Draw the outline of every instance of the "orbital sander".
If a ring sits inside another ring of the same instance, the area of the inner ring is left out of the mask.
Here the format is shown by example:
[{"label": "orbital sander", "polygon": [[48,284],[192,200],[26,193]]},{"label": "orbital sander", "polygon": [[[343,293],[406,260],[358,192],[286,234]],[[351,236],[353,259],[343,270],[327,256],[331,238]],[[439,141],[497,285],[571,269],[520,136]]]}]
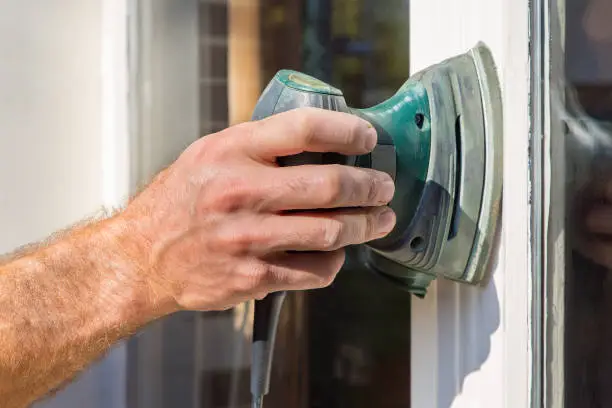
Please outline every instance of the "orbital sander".
[{"label": "orbital sander", "polygon": [[[291,70],[280,70],[265,89],[255,108],[252,119],[257,120],[295,108],[314,107],[354,114],[368,121],[378,132],[378,144],[370,154],[359,156],[306,152],[294,156],[279,158],[279,166],[289,166],[308,164],[338,164],[376,169],[388,173],[395,181],[396,193],[389,205],[397,215],[396,227],[385,237],[353,248],[348,254],[399,288],[423,298],[431,281],[438,277],[475,285],[483,282],[490,261],[501,208],[502,174],[502,115],[500,89],[492,54],[484,44],[479,44],[468,52],[439,63],[411,76],[395,94],[386,101],[368,109],[354,109],[348,106],[340,90],[310,76]],[[276,330],[285,292],[271,294],[256,303],[253,336],[251,389],[254,407],[261,407],[268,391]]]}]

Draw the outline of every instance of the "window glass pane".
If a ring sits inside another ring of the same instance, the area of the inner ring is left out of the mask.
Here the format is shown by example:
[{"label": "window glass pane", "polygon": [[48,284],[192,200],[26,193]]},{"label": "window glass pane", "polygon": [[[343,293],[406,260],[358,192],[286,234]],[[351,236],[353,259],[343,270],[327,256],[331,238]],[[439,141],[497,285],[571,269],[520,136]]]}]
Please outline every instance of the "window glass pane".
[{"label": "window glass pane", "polygon": [[[551,288],[549,299],[554,298],[555,287],[565,291],[564,299],[555,299],[556,304],[549,305],[549,318],[552,326],[562,327],[564,346],[563,359],[565,407],[587,408],[612,406],[612,295],[612,155],[612,23],[612,3],[608,0],[558,0],[551,11],[553,36],[552,53],[553,86],[552,91],[553,138],[564,138],[564,157],[557,155],[551,159],[564,161],[565,177],[563,188],[553,182],[552,188],[565,189],[567,197],[564,222],[566,255],[563,270],[554,271],[556,281]],[[560,247],[558,237],[549,237],[549,248],[552,254]],[[565,308],[564,322],[555,322],[556,307]],[[553,349],[562,343],[559,337],[557,342],[549,343]],[[562,119],[562,126],[558,126],[558,119]]]}]

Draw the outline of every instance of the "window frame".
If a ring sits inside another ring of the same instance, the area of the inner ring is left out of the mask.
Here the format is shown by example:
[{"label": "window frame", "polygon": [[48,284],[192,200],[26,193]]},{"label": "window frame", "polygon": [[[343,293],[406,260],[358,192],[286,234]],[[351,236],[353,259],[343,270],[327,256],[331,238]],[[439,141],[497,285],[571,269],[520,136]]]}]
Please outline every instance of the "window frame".
[{"label": "window frame", "polygon": [[[541,200],[534,190],[534,182],[541,179],[540,169],[529,164],[538,159],[533,150],[536,133],[533,128],[533,90],[532,39],[539,34],[532,32],[533,2],[526,0],[467,0],[459,2],[452,0],[411,0],[411,51],[412,73],[446,58],[466,51],[480,41],[488,45],[494,55],[502,87],[504,125],[504,165],[503,214],[496,262],[492,268],[490,282],[484,287],[472,287],[439,280],[432,285],[425,300],[413,300],[412,323],[412,406],[421,408],[460,407],[540,407],[538,395],[541,387],[537,371],[541,367],[538,326],[542,316],[537,306],[542,299],[538,277],[541,270],[537,260],[539,255],[541,226],[539,211]],[[497,308],[499,319],[491,318]],[[442,30],[432,30],[431,27],[446,27]],[[495,323],[493,329],[486,321]]]},{"label": "window frame", "polygon": [[532,21],[532,31],[536,36],[533,43],[532,58],[533,73],[532,88],[533,97],[532,110],[534,135],[533,140],[534,162],[540,163],[534,170],[532,181],[537,205],[534,210],[539,211],[540,233],[534,244],[534,265],[540,268],[536,288],[539,300],[535,305],[536,318],[535,343],[540,353],[534,371],[540,386],[533,393],[540,407],[565,407],[565,324],[566,302],[565,284],[568,255],[565,226],[566,216],[566,138],[560,136],[566,133],[560,111],[554,108],[555,104],[564,103],[565,97],[563,87],[565,77],[564,54],[560,47],[565,21],[565,8],[563,0],[535,0],[533,4]]}]

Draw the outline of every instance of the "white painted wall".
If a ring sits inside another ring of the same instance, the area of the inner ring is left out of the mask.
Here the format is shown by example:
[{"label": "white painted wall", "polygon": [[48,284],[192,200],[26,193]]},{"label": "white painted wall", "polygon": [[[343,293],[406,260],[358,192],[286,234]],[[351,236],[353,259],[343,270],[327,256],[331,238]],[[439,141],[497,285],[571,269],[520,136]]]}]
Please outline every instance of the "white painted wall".
[{"label": "white painted wall", "polygon": [[42,6],[37,0],[0,0],[0,29],[0,176],[0,249],[5,251],[24,243],[41,237],[95,210],[102,205],[101,109],[101,10],[99,1],[55,0],[53,6]]},{"label": "white painted wall", "polygon": [[[104,8],[115,0],[55,0],[51,2],[36,0],[0,0],[0,252],[7,252],[20,245],[43,238],[54,231],[93,213],[121,195],[122,186],[115,183],[126,176],[120,174],[126,155],[116,154],[108,156],[109,151],[121,149],[113,140],[102,137],[112,131],[120,141],[120,127],[108,125],[113,112],[103,108],[113,96],[103,90],[103,49],[107,48],[103,41]],[[121,347],[114,355],[44,406],[48,408],[105,407],[121,408],[124,404],[124,385],[125,359]],[[109,167],[116,171],[108,174]]]},{"label": "white painted wall", "polygon": [[[530,238],[531,213],[529,184],[530,170],[529,165],[530,121],[529,0],[411,0],[411,71],[417,71],[454,55],[464,52],[483,40],[493,52],[501,82],[504,120],[503,218],[500,241],[490,281],[485,287],[472,287],[441,280],[432,285],[426,298],[412,302],[412,406],[416,408],[526,408],[530,406],[533,382],[532,371],[532,288]],[[431,27],[445,27],[441,31]]]}]

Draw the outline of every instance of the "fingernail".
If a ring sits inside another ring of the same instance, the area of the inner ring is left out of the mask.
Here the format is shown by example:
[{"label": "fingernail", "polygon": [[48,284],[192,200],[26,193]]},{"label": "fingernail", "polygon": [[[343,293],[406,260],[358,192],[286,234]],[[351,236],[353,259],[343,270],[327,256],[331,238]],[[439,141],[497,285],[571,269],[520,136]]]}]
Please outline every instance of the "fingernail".
[{"label": "fingernail", "polygon": [[376,130],[372,124],[366,121],[366,125],[363,129],[364,133],[365,144],[365,148],[368,152],[373,150],[377,143],[377,139],[378,139]]},{"label": "fingernail", "polygon": [[378,216],[378,220],[377,229],[380,234],[385,234],[391,231],[395,227],[396,217],[394,211],[389,208],[385,208]]},{"label": "fingernail", "polygon": [[393,199],[395,192],[395,184],[393,180],[388,180],[384,181],[381,187],[380,194],[380,198],[382,203],[388,203]]}]

